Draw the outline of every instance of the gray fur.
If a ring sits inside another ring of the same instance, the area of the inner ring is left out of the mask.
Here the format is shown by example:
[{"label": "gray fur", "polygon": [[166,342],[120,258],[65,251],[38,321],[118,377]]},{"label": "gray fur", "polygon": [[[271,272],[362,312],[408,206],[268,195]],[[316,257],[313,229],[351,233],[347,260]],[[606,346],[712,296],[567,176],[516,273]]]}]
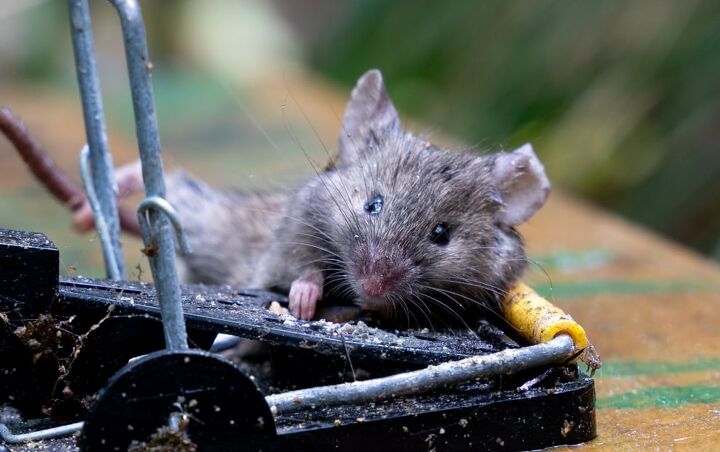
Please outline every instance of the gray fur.
[{"label": "gray fur", "polygon": [[179,170],[167,179],[168,199],[180,215],[192,252],[181,259],[182,279],[189,283],[226,284],[246,286],[251,278],[256,264],[274,238],[273,230],[277,228],[291,192],[257,193],[215,189]]},{"label": "gray fur", "polygon": [[[186,261],[190,280],[288,291],[292,282],[308,272],[319,271],[324,275],[325,298],[343,298],[388,317],[402,317],[422,323],[444,313],[446,318],[465,318],[468,310],[494,308],[507,287],[521,275],[527,262],[521,237],[512,226],[530,217],[544,202],[549,186],[539,161],[525,149],[518,153],[484,156],[441,149],[403,130],[378,71],[371,71],[361,78],[349,102],[339,140],[340,166],[311,179],[294,192],[259,194],[217,191],[180,174],[169,185],[172,201],[182,216],[194,253]],[[450,240],[444,246],[430,241],[430,233],[439,222],[449,224]],[[378,193],[384,195],[384,207],[379,215],[368,215],[363,206]],[[380,296],[367,296],[362,284],[377,280],[392,286]],[[522,175],[513,170],[520,158]],[[542,187],[540,195],[533,195],[532,187]],[[526,171],[528,161],[534,165],[532,171]],[[517,196],[517,185],[526,191]]]}]

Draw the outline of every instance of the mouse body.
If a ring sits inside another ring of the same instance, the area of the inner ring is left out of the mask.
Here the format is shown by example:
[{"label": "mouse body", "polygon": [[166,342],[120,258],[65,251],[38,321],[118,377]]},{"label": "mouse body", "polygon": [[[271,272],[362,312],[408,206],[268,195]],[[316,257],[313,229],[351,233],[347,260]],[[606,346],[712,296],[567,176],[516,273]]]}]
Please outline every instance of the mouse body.
[{"label": "mouse body", "polygon": [[168,198],[179,213],[193,251],[183,262],[185,281],[224,284],[289,292],[289,309],[294,316],[306,320],[314,318],[319,304],[327,297],[352,303],[383,318],[404,319],[409,323],[433,325],[433,318],[467,319],[468,314],[496,310],[506,289],[521,276],[527,262],[522,239],[514,227],[530,218],[544,203],[551,188],[543,167],[528,144],[514,151],[487,155],[443,149],[403,129],[379,71],[370,70],[359,79],[345,111],[339,142],[337,163],[298,188],[259,193],[215,189],[181,171],[168,176]]}]

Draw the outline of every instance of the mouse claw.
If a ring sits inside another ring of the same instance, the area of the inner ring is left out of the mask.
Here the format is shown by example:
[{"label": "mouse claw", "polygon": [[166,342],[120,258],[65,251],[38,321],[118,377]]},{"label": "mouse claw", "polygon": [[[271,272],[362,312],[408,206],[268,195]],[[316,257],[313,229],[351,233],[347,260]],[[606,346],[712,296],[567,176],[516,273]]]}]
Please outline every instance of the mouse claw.
[{"label": "mouse claw", "polygon": [[319,272],[315,272],[299,278],[292,282],[289,295],[289,310],[294,317],[304,320],[311,320],[315,315],[317,303],[323,296],[322,279],[322,274]]}]

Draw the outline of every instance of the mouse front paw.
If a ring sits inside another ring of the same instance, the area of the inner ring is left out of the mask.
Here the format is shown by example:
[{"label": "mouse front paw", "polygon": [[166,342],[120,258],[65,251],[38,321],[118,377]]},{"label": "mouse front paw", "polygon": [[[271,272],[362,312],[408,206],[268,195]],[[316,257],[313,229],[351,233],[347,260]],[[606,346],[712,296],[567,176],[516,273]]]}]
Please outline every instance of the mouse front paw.
[{"label": "mouse front paw", "polygon": [[315,314],[318,300],[322,299],[323,293],[323,277],[321,271],[312,271],[305,274],[292,282],[289,295],[289,309],[292,315],[303,320],[311,320]]}]

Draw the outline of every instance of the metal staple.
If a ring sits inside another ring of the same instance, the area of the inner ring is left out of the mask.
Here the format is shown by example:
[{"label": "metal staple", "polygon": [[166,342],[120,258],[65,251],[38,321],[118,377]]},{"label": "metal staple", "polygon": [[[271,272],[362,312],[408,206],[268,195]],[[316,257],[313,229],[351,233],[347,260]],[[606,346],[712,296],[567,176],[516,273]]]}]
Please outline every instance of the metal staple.
[{"label": "metal staple", "polygon": [[[143,237],[152,238],[154,234],[147,218],[148,212],[153,209],[165,215],[172,225],[174,229],[180,248],[182,254],[186,255],[190,253],[191,249],[181,223],[180,217],[170,203],[163,198],[154,196],[144,199],[138,206],[137,211],[138,221],[140,225]],[[151,243],[145,243],[146,246]]]}]

